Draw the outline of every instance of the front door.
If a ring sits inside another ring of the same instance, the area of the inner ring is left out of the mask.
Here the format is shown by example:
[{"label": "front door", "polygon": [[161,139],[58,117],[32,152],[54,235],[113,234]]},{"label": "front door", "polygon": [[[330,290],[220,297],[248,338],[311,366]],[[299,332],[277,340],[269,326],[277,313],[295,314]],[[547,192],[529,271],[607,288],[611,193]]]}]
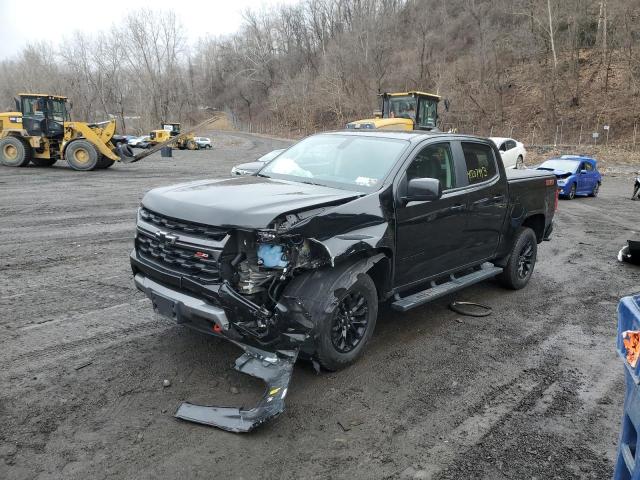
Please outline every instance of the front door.
[{"label": "front door", "polygon": [[[465,194],[455,187],[458,183],[452,150],[452,145],[448,142],[441,142],[420,148],[400,177],[396,193],[396,248],[397,256],[394,285],[398,287],[414,284],[460,265],[460,251],[463,247],[466,202]],[[442,197],[434,201],[414,201],[405,204],[400,198],[406,190],[408,181],[414,178],[435,178],[439,180],[443,191]]]}]

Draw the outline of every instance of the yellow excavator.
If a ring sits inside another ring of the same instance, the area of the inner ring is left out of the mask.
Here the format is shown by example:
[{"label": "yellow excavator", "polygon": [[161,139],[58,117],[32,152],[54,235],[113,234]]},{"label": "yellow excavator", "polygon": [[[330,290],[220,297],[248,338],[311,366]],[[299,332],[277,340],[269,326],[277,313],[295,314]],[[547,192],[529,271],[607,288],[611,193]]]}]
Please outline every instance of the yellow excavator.
[{"label": "yellow excavator", "polygon": [[[113,120],[97,123],[91,123],[72,121],[67,107],[67,97],[45,94],[20,93],[15,100],[16,111],[0,113],[0,164],[11,167],[24,167],[30,163],[44,167],[52,165],[64,158],[72,169],[82,171],[110,168],[117,160],[126,163],[134,163],[164,147],[180,141],[189,136],[193,137],[192,132],[170,136],[164,142],[158,142],[151,148],[135,156],[124,137],[115,135],[117,121]],[[196,126],[194,130],[218,119],[214,117]]]},{"label": "yellow excavator", "polygon": [[[180,134],[181,128],[181,123],[162,123],[162,129],[154,130],[150,132],[150,144],[154,145],[165,142],[170,139]],[[181,136],[174,144],[175,147],[182,150],[186,149],[191,150],[198,150],[198,145],[195,140],[193,133],[188,133]]]},{"label": "yellow excavator", "polygon": [[399,130],[437,130],[438,114],[438,104],[442,98],[438,95],[417,91],[385,93],[379,93],[381,105],[380,110],[375,112],[373,118],[354,121],[347,124],[346,129],[376,129]]}]

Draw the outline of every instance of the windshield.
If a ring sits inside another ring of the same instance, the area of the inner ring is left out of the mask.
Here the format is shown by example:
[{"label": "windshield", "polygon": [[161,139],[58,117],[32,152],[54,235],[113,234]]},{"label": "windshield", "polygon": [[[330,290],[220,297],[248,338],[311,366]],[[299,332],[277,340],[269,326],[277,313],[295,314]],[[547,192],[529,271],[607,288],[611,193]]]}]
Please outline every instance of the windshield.
[{"label": "windshield", "polygon": [[553,159],[544,162],[536,169],[549,170],[560,170],[575,173],[581,161],[573,160],[569,160]]},{"label": "windshield", "polygon": [[404,140],[359,136],[319,134],[301,141],[287,150],[264,167],[258,175],[281,179],[321,185],[364,192],[374,191],[380,187],[383,180],[409,143]]},{"label": "windshield", "polygon": [[261,162],[266,163],[272,160],[285,150],[283,149],[279,149],[270,152],[264,155],[257,159],[258,162]]},{"label": "windshield", "polygon": [[54,120],[60,122],[64,122],[65,120],[69,120],[66,109],[66,102],[62,100],[49,100],[49,107],[50,113]]},{"label": "windshield", "polygon": [[383,109],[384,113],[384,118],[405,118],[415,120],[416,108],[416,99],[412,96],[406,95],[408,96],[390,96],[388,100],[389,109]]}]

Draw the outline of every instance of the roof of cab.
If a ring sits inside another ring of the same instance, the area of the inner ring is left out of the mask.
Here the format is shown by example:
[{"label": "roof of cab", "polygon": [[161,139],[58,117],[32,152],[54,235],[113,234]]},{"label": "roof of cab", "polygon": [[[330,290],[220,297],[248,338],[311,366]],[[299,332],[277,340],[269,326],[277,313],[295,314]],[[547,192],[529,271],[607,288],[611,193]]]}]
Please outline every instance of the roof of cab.
[{"label": "roof of cab", "polygon": [[318,134],[357,136],[405,140],[416,144],[426,138],[432,138],[441,137],[452,138],[460,140],[468,139],[469,140],[481,140],[487,142],[492,142],[488,138],[478,136],[463,134],[458,134],[443,132],[422,131],[418,130],[405,131],[401,130],[360,130],[344,129],[346,130],[331,131]]},{"label": "roof of cab", "polygon": [[30,97],[39,97],[56,99],[67,100],[67,96],[54,95],[48,94],[28,93],[18,93],[18,96],[23,97],[23,96]]},{"label": "roof of cab", "polygon": [[413,91],[403,92],[388,92],[380,93],[379,96],[387,95],[392,97],[401,96],[417,95],[422,96],[426,96],[439,99],[442,97],[440,96],[435,94],[419,91],[415,91],[411,90]]}]

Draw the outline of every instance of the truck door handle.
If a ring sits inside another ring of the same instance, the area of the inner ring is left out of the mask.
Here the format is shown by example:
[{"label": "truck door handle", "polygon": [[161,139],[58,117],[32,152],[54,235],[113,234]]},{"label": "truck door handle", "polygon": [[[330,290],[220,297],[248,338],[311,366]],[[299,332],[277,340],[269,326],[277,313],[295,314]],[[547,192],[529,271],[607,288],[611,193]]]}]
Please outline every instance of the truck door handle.
[{"label": "truck door handle", "polygon": [[498,202],[502,202],[504,200],[505,196],[503,195],[497,195],[491,198],[492,201],[497,203]]},{"label": "truck door handle", "polygon": [[449,210],[453,212],[461,211],[464,210],[464,205],[460,204],[459,204],[452,206]]}]

